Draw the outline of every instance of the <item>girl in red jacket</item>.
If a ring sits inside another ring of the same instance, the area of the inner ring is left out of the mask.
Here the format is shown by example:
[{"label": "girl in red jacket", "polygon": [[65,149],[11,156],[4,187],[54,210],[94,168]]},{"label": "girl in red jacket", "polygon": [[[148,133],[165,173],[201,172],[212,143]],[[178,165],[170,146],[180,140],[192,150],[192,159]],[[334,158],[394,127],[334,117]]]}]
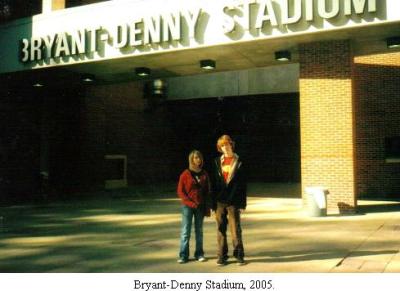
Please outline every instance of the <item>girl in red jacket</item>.
[{"label": "girl in red jacket", "polygon": [[189,243],[191,232],[192,221],[194,216],[195,234],[196,246],[194,256],[196,260],[202,262],[206,261],[203,248],[203,224],[204,216],[210,216],[209,197],[210,186],[209,177],[206,171],[202,169],[204,160],[202,155],[198,150],[193,150],[189,155],[189,168],[183,171],[180,176],[178,185],[177,192],[182,204],[182,223],[180,243],[180,247],[178,263],[184,263],[188,262],[189,256]]}]

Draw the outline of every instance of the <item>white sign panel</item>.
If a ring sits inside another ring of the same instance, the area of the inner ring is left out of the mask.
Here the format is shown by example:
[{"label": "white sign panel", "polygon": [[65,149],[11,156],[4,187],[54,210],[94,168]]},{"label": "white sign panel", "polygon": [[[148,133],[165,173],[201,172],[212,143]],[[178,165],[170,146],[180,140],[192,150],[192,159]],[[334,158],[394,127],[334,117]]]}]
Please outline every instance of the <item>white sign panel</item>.
[{"label": "white sign panel", "polygon": [[[376,0],[207,0],[200,1],[160,0],[144,1],[111,1],[48,13],[33,17],[32,22],[15,28],[11,26],[0,27],[2,47],[0,51],[0,55],[15,55],[14,59],[3,64],[0,72],[12,67],[27,68],[69,64],[108,59],[219,45],[317,32],[352,28],[396,21],[400,21],[399,1],[391,0],[380,1]],[[15,39],[15,44],[7,46],[3,43]]]}]

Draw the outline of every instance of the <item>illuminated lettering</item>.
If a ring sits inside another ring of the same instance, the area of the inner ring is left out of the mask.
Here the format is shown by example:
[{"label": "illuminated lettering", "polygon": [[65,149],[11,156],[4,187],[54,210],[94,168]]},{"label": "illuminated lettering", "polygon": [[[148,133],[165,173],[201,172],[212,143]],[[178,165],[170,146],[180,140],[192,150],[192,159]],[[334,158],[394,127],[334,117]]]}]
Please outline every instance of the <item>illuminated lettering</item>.
[{"label": "illuminated lettering", "polygon": [[97,32],[101,30],[101,27],[96,27],[98,28],[92,28],[85,31],[89,34],[90,42],[90,47],[89,51],[92,53],[96,52],[97,50]]},{"label": "illuminated lettering", "polygon": [[189,11],[185,11],[182,13],[184,18],[185,19],[188,26],[189,34],[189,38],[194,38],[195,36],[195,28],[200,15],[201,10],[202,9],[198,8],[191,13]]},{"label": "illuminated lettering", "polygon": [[53,36],[48,36],[43,38],[43,41],[45,45],[46,58],[48,59],[52,57],[52,51],[54,43],[56,38],[54,34]]},{"label": "illuminated lettering", "polygon": [[71,54],[73,55],[80,54],[84,54],[86,49],[86,43],[85,30],[83,29],[72,33],[71,36]]},{"label": "illuminated lettering", "polygon": [[[344,14],[347,15],[351,15],[352,13],[352,7],[354,7],[354,10],[356,14],[361,14],[365,11],[366,1],[367,0],[347,0],[346,2],[345,0]],[[368,0],[368,12],[373,13],[371,12],[376,12],[376,0]]]},{"label": "illuminated lettering", "polygon": [[117,48],[121,48],[125,47],[128,43],[128,25],[126,24],[122,24],[124,25],[120,25],[116,26],[114,33],[113,42],[114,40],[114,47]]},{"label": "illuminated lettering", "polygon": [[236,26],[236,23],[233,17],[232,17],[227,13],[232,9],[230,9],[227,7],[225,7],[223,11],[224,13],[222,16],[223,20],[222,27],[225,34],[226,34],[230,33],[234,31]]},{"label": "illuminated lettering", "polygon": [[331,6],[331,11],[328,12],[327,9],[326,0],[319,0],[318,5],[318,12],[320,16],[321,17],[327,19],[333,18],[339,14],[339,0],[330,0],[329,2],[331,3],[332,7]]},{"label": "illuminated lettering", "polygon": [[313,21],[314,17],[314,0],[306,0],[306,20],[309,21]]},{"label": "illuminated lettering", "polygon": [[181,36],[181,27],[180,14],[178,11],[177,13],[171,14],[167,14],[163,16],[163,41],[165,42],[169,41],[169,37],[171,34],[171,39],[174,40],[179,40]]},{"label": "illuminated lettering", "polygon": [[21,62],[27,62],[29,59],[30,54],[29,53],[29,45],[30,43],[28,39],[22,39],[20,43],[21,47],[21,54],[20,58]]},{"label": "illuminated lettering", "polygon": [[161,25],[160,16],[157,17],[145,18],[144,23],[144,40],[143,42],[145,45],[151,43],[158,43],[160,42],[161,32]]},{"label": "illuminated lettering", "polygon": [[242,4],[243,8],[242,10],[243,16],[243,25],[244,29],[249,30],[250,28],[251,23],[249,22],[251,21],[250,16],[251,15],[250,10],[252,5],[256,3],[256,0],[245,0],[243,6]]},{"label": "illuminated lettering", "polygon": [[[223,8],[222,21],[222,27],[225,34],[231,33],[240,26],[243,30],[256,29],[262,29],[267,26],[274,27],[285,25],[295,24],[301,21],[302,19],[309,22],[314,21],[315,17],[326,19],[331,19],[339,16],[341,11],[347,16],[354,14],[361,14],[366,12],[373,13],[377,11],[377,7],[376,0],[286,0],[282,0],[274,2],[273,0],[241,0],[237,6],[232,5],[228,5]],[[252,19],[256,19],[253,27],[251,27]],[[256,3],[254,10],[251,6]]]},{"label": "illuminated lettering", "polygon": [[259,5],[258,12],[255,25],[255,28],[261,29],[262,28],[265,21],[269,21],[272,27],[273,26],[277,26],[278,24],[277,20],[273,6],[271,2],[271,0],[264,0],[259,3]]},{"label": "illuminated lettering", "polygon": [[294,0],[294,5],[293,9],[294,11],[292,16],[289,16],[289,8],[288,3],[289,5],[290,0],[286,1],[283,1],[282,4],[282,23],[285,24],[290,24],[298,22],[301,19],[302,15],[302,1],[300,0]]},{"label": "illuminated lettering", "polygon": [[[49,35],[20,39],[19,56],[21,62],[37,62],[41,60],[87,54],[91,59],[94,53],[99,53],[97,57],[104,58],[104,55],[98,52],[99,48],[104,48],[107,53],[106,45],[116,50],[128,47],[138,49],[137,53],[142,53],[141,46],[148,45],[163,44],[161,49],[168,49],[168,42],[174,48],[173,41],[185,40],[185,44],[196,37],[196,30],[203,12],[201,7],[185,10],[169,11],[156,15],[150,15],[129,20],[125,23],[115,24],[107,29],[100,26],[72,31],[56,33]],[[377,0],[371,0],[232,0],[226,4],[218,15],[223,33],[228,34],[235,32],[244,32],[233,35],[232,39],[237,40],[244,35],[252,37],[257,37],[262,34],[271,33],[271,29],[264,29],[278,27],[277,32],[281,34],[292,31],[308,30],[315,20],[319,22],[335,18],[342,18],[377,12]],[[286,25],[288,29],[280,29]],[[291,24],[295,30],[290,29]],[[255,33],[256,29],[262,31]],[[154,46],[149,49],[156,49]],[[210,16],[216,15],[211,13]]]},{"label": "illuminated lettering", "polygon": [[42,59],[42,39],[38,37],[33,37],[35,38],[31,38],[30,53],[30,59],[31,61],[40,60]]},{"label": "illuminated lettering", "polygon": [[139,38],[143,33],[142,29],[138,27],[140,26],[138,25],[143,25],[143,20],[141,19],[137,19],[139,20],[135,20],[130,26],[130,46],[139,46],[143,44],[142,39]]},{"label": "illuminated lettering", "polygon": [[70,51],[66,33],[63,33],[59,34],[56,42],[55,57],[60,57],[62,53],[65,57],[66,56],[70,55]]}]

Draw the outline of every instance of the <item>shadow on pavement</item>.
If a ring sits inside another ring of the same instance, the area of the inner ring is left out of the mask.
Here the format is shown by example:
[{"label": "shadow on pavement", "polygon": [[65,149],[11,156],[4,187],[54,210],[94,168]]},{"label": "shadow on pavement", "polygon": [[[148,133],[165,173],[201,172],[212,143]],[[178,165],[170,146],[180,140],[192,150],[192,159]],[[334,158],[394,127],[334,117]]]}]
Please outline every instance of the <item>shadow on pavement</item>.
[{"label": "shadow on pavement", "polygon": [[400,211],[400,202],[388,202],[386,203],[381,203],[365,205],[359,205],[358,208],[358,212],[362,214],[373,213],[395,212],[396,212]]}]

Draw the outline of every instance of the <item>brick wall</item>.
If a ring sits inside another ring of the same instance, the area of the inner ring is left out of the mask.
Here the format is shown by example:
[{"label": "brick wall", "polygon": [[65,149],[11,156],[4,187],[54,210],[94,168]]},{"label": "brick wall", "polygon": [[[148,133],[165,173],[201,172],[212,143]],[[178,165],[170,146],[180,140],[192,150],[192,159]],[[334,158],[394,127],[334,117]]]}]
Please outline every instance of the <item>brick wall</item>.
[{"label": "brick wall", "polygon": [[[356,193],[378,196],[393,195],[399,188],[399,164],[384,164],[384,136],[399,135],[399,104],[398,99],[399,75],[397,67],[392,65],[399,63],[399,54],[392,54],[357,57],[353,65],[350,42],[344,41],[304,44],[300,46],[300,84],[302,180],[303,187],[317,185],[326,186],[330,192],[328,198],[330,211],[353,211],[356,204]],[[138,82],[89,87],[86,93],[81,111],[82,119],[82,154],[81,167],[85,183],[89,187],[102,188],[104,184],[104,162],[103,158],[105,154],[126,154],[128,158],[128,184],[174,181],[186,157],[182,149],[183,145],[188,146],[177,133],[173,121],[175,117],[170,115],[165,106],[161,106],[149,112],[145,112],[146,101],[143,97],[143,83]],[[356,117],[357,133],[354,137],[354,115]],[[352,142],[357,137],[357,144]]]},{"label": "brick wall", "polygon": [[355,197],[353,127],[352,76],[352,55],[350,43],[346,41],[323,42],[303,44],[299,46],[300,64],[300,115],[301,137],[301,168],[303,195],[303,200],[307,199],[303,189],[308,186],[323,186],[328,188],[330,193],[328,197],[328,212],[353,212],[356,205]]},{"label": "brick wall", "polygon": [[40,114],[36,109],[40,106],[40,102],[35,95],[21,87],[7,86],[10,81],[2,78],[0,90],[0,124],[1,128],[0,133],[0,204],[5,203],[10,203],[27,199],[32,199],[38,192],[40,137]]},{"label": "brick wall", "polygon": [[[81,150],[83,173],[88,188],[99,189],[103,188],[105,176],[104,155],[128,155],[128,184],[133,185],[146,183],[147,185],[176,182],[180,173],[187,165],[187,154],[194,148],[201,150],[205,156],[208,169],[211,165],[211,159],[220,154],[215,151],[215,141],[223,133],[227,132],[237,139],[239,153],[247,162],[248,167],[253,172],[248,175],[256,181],[278,182],[299,181],[298,103],[297,94],[225,98],[223,102],[216,99],[208,99],[168,102],[151,110],[147,110],[146,101],[143,97],[143,82],[124,83],[89,87],[85,94],[82,110],[82,145]],[[223,122],[218,124],[218,111],[221,106],[233,113],[224,115]],[[265,160],[261,172],[259,167],[262,160],[257,156],[264,156]],[[271,152],[268,157],[268,148]]]},{"label": "brick wall", "polygon": [[[43,113],[47,112],[47,123],[52,125],[46,127],[49,145],[49,167],[51,180],[57,191],[71,192],[80,189],[98,190],[104,188],[105,173],[104,168],[104,154],[125,154],[128,158],[128,183],[132,185],[142,183],[152,184],[175,181],[185,162],[188,140],[176,133],[180,130],[174,123],[175,118],[164,105],[147,110],[142,82],[90,86],[83,90],[54,88],[43,95],[37,95],[32,88],[7,87],[9,80],[2,80],[0,107],[0,120],[2,127],[0,135],[0,185],[3,201],[11,197],[33,197],[39,188],[40,154],[40,143],[43,127]],[[362,196],[385,197],[400,197],[400,164],[385,163],[384,137],[400,136],[400,52],[394,53],[355,57],[353,62],[350,43],[346,41],[328,42],[304,44],[299,47],[300,57],[300,81],[301,169],[303,191],[305,186],[326,186],[330,192],[328,198],[330,211],[353,211],[356,204],[356,193]],[[243,140],[238,142],[244,150],[247,138],[244,133]]]},{"label": "brick wall", "polygon": [[104,155],[127,155],[128,162],[127,175],[129,185],[146,183],[150,184],[161,183],[176,179],[176,173],[172,173],[170,170],[176,156],[174,146],[177,142],[168,120],[165,105],[147,109],[147,100],[143,98],[143,81],[135,83],[124,83],[89,87],[85,93],[84,104],[82,111],[82,130],[83,134],[82,153],[86,185],[96,189],[104,187],[105,174],[104,169]]},{"label": "brick wall", "polygon": [[[10,203],[22,201],[40,200],[44,198],[67,197],[69,193],[76,192],[81,187],[79,174],[80,168],[80,96],[77,90],[73,89],[51,87],[35,88],[30,86],[29,75],[16,76],[2,76],[0,91],[0,122],[1,126],[0,139],[0,201]],[[45,191],[40,176],[41,171],[45,171],[50,175]]]},{"label": "brick wall", "polygon": [[400,52],[393,53],[379,54],[356,57],[354,63],[355,98],[356,106],[356,136],[357,140],[356,144],[357,154],[357,192],[360,197],[366,196],[371,197],[400,197],[400,163],[385,163],[385,137],[400,136]]},{"label": "brick wall", "polygon": [[[82,185],[81,176],[81,116],[80,111],[82,99],[81,91],[75,88],[49,88],[43,95],[44,102],[42,108],[37,110],[42,112],[42,123],[41,127],[42,137],[42,143],[46,138],[48,145],[48,165],[50,190],[48,194],[49,198],[66,198],[80,190]],[[41,154],[44,154],[43,149]]]}]

